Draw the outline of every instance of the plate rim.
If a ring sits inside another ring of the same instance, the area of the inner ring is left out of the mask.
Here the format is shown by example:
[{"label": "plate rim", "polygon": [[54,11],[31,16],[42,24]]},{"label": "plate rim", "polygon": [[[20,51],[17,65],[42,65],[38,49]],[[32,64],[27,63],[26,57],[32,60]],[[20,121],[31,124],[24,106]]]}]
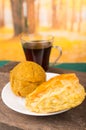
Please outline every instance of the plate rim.
[{"label": "plate rim", "polygon": [[[69,110],[69,109],[59,111],[55,112],[47,113],[38,113],[29,111],[24,105],[26,112],[24,111],[25,112],[21,111],[20,112],[20,108],[19,110],[12,106],[6,101],[6,97],[3,95],[6,93],[7,89],[11,91],[12,92],[12,96],[13,94],[16,98],[24,100],[22,99],[26,99],[25,98],[19,97],[14,94],[13,93],[10,87],[10,82],[8,82],[3,88],[1,94],[1,98],[5,105],[12,110],[14,110],[16,112],[27,115],[36,116],[49,116],[53,115],[60,114]],[[58,73],[46,72],[46,75],[51,74],[56,75],[60,75]]]}]

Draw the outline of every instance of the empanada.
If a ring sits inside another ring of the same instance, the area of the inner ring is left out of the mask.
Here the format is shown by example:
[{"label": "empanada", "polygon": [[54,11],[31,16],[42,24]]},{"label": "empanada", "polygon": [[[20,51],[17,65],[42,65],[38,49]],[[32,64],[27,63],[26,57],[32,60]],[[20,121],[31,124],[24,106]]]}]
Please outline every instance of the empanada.
[{"label": "empanada", "polygon": [[52,78],[46,82],[42,83],[38,88],[26,97],[26,107],[31,111],[39,113],[45,113],[59,111],[72,108],[80,104],[81,104],[84,99],[86,94],[85,91],[84,87],[80,84],[77,76],[73,73],[71,74],[62,74],[58,76],[56,76],[53,78]]}]

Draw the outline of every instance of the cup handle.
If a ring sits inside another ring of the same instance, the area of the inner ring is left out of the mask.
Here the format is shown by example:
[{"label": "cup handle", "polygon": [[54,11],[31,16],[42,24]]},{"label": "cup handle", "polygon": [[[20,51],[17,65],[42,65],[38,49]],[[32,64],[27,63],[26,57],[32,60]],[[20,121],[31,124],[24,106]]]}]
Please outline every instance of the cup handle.
[{"label": "cup handle", "polygon": [[62,48],[59,46],[52,46],[52,48],[56,48],[57,50],[58,52],[59,50],[59,55],[58,56],[54,62],[54,63],[53,63],[49,66],[52,66],[58,63],[56,63],[58,61],[62,54]]}]

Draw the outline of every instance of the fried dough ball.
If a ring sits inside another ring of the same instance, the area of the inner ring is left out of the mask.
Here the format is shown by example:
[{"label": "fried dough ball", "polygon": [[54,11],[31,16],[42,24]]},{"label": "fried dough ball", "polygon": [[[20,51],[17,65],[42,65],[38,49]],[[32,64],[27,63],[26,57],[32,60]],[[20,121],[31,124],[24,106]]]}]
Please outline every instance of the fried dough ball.
[{"label": "fried dough ball", "polygon": [[34,62],[28,61],[24,61],[26,62],[22,62],[17,65],[11,70],[10,75],[10,81],[12,90],[14,93],[15,94],[19,96],[25,97],[25,96],[35,90],[37,87],[39,85],[45,81],[46,81],[46,74],[44,70],[41,66]]}]

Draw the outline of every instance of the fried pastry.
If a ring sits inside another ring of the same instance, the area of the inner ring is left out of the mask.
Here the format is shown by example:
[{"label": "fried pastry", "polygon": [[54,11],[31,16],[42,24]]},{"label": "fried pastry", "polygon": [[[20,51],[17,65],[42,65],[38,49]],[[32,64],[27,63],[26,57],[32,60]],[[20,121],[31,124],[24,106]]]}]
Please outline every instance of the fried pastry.
[{"label": "fried pastry", "polygon": [[84,87],[79,83],[79,80],[77,76],[73,73],[69,74],[62,74],[58,76],[56,76],[45,82],[40,85],[39,86],[39,87],[30,94],[26,96],[26,107],[31,111],[39,113],[46,113],[58,111],[64,110],[66,109],[70,109],[77,106],[82,103],[82,102],[84,99],[86,94],[85,91]]},{"label": "fried pastry", "polygon": [[28,61],[24,61],[26,62],[22,62],[17,65],[11,70],[10,75],[10,81],[12,90],[14,93],[15,94],[19,96],[25,97],[26,95],[30,93],[35,89],[36,89],[38,85],[39,85],[45,81],[46,81],[46,74],[44,70],[41,66],[36,63]]}]

